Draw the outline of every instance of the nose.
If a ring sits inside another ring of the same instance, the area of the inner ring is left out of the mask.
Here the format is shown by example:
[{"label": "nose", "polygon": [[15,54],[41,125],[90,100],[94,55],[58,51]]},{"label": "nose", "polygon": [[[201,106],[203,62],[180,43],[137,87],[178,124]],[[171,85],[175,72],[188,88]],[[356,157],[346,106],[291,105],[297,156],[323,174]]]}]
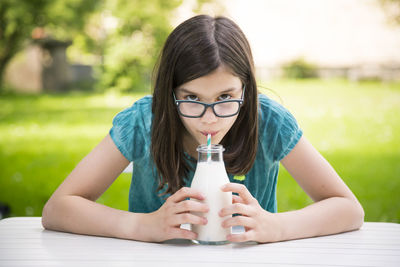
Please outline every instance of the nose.
[{"label": "nose", "polygon": [[217,121],[217,116],[215,115],[213,109],[212,111],[212,107],[207,107],[206,111],[205,112],[201,118],[201,121],[207,123],[213,123]]}]

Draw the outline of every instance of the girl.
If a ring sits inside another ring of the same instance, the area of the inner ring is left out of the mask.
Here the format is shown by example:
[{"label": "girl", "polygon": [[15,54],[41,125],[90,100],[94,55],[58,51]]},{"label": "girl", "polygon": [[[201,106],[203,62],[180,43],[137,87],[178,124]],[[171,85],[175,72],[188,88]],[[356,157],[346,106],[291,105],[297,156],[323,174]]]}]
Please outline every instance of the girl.
[{"label": "girl", "polygon": [[[222,227],[244,226],[246,230],[243,234],[228,235],[230,242],[255,241],[262,243],[332,234],[360,228],[363,222],[364,212],[356,198],[329,164],[313,147],[304,136],[295,119],[285,108],[257,92],[252,55],[249,44],[239,27],[228,18],[200,15],[185,21],[172,32],[166,41],[159,60],[156,76],[153,96],[144,97],[115,117],[109,134],[76,167],[50,198],[44,207],[42,221],[44,227],[48,229],[93,235],[157,242],[175,238],[196,239],[196,233],[180,228],[182,223],[207,224],[207,220],[191,212],[208,212],[208,205],[190,199],[204,200],[201,193],[188,187],[193,177],[197,155],[196,148],[199,144],[206,143],[206,136],[211,133],[213,143],[220,143],[225,147],[224,160],[231,182],[220,190],[234,192],[233,203],[220,211],[219,216],[240,214],[224,221]],[[276,214],[276,187],[279,162],[284,166],[315,203],[300,210]],[[129,212],[114,209],[95,202],[120,174],[131,160],[134,164],[129,199]]]}]

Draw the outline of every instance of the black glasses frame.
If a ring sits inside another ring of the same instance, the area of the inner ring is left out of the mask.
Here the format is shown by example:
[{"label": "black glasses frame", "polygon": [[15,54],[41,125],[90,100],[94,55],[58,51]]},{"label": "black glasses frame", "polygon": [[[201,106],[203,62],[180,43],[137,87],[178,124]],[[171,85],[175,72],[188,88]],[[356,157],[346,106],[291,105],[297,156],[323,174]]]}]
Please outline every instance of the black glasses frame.
[{"label": "black glasses frame", "polygon": [[[234,116],[238,114],[242,105],[244,101],[244,98],[245,86],[244,84],[241,99],[234,99],[219,101],[215,102],[211,104],[205,103],[206,102],[187,100],[177,100],[174,91],[173,94],[174,100],[177,107],[178,113],[182,116],[190,118],[201,118],[205,113],[208,107],[212,107],[211,108],[215,116],[222,118],[230,117]],[[200,104],[204,106],[204,110],[203,111],[200,115],[196,116],[184,115],[186,114],[181,113],[179,106],[182,103],[193,103]],[[218,115],[215,110],[214,107],[215,105],[223,103],[228,103],[230,102],[235,102],[239,103],[239,107],[236,113],[228,115]]]}]

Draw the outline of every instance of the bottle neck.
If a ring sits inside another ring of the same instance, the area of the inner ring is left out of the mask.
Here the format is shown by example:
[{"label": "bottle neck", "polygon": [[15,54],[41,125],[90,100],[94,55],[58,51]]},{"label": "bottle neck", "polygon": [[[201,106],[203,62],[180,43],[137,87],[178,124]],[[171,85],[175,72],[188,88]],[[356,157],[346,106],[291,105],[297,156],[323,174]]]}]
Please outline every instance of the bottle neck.
[{"label": "bottle neck", "polygon": [[206,152],[199,152],[198,155],[198,162],[223,162],[223,155],[222,151],[217,153],[215,152],[209,153],[209,154]]},{"label": "bottle neck", "polygon": [[208,147],[205,145],[201,145],[197,148],[198,154],[198,163],[203,162],[223,162],[223,153],[224,149],[222,145],[210,145],[212,146]]}]

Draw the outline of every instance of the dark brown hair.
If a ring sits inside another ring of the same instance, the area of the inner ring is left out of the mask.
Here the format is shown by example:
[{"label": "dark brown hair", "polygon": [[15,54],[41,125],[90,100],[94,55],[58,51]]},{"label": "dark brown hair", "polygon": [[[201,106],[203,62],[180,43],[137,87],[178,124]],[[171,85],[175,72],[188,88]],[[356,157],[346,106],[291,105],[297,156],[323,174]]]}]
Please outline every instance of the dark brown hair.
[{"label": "dark brown hair", "polygon": [[173,90],[179,86],[185,83],[208,74],[215,70],[222,65],[232,72],[232,74],[240,78],[241,82],[246,86],[243,105],[235,122],[221,142],[225,148],[224,159],[227,172],[236,175],[248,173],[255,161],[258,140],[257,103],[257,87],[254,74],[254,65],[250,46],[245,36],[239,27],[230,19],[223,17],[214,18],[206,15],[199,15],[185,21],[172,31],[165,43],[157,65],[155,69],[155,76],[152,107],[153,117],[151,137],[151,152],[160,180],[159,189],[166,189],[163,193],[174,193],[184,185],[184,181],[190,169],[187,159],[184,154],[183,139],[184,128],[173,100]]}]

